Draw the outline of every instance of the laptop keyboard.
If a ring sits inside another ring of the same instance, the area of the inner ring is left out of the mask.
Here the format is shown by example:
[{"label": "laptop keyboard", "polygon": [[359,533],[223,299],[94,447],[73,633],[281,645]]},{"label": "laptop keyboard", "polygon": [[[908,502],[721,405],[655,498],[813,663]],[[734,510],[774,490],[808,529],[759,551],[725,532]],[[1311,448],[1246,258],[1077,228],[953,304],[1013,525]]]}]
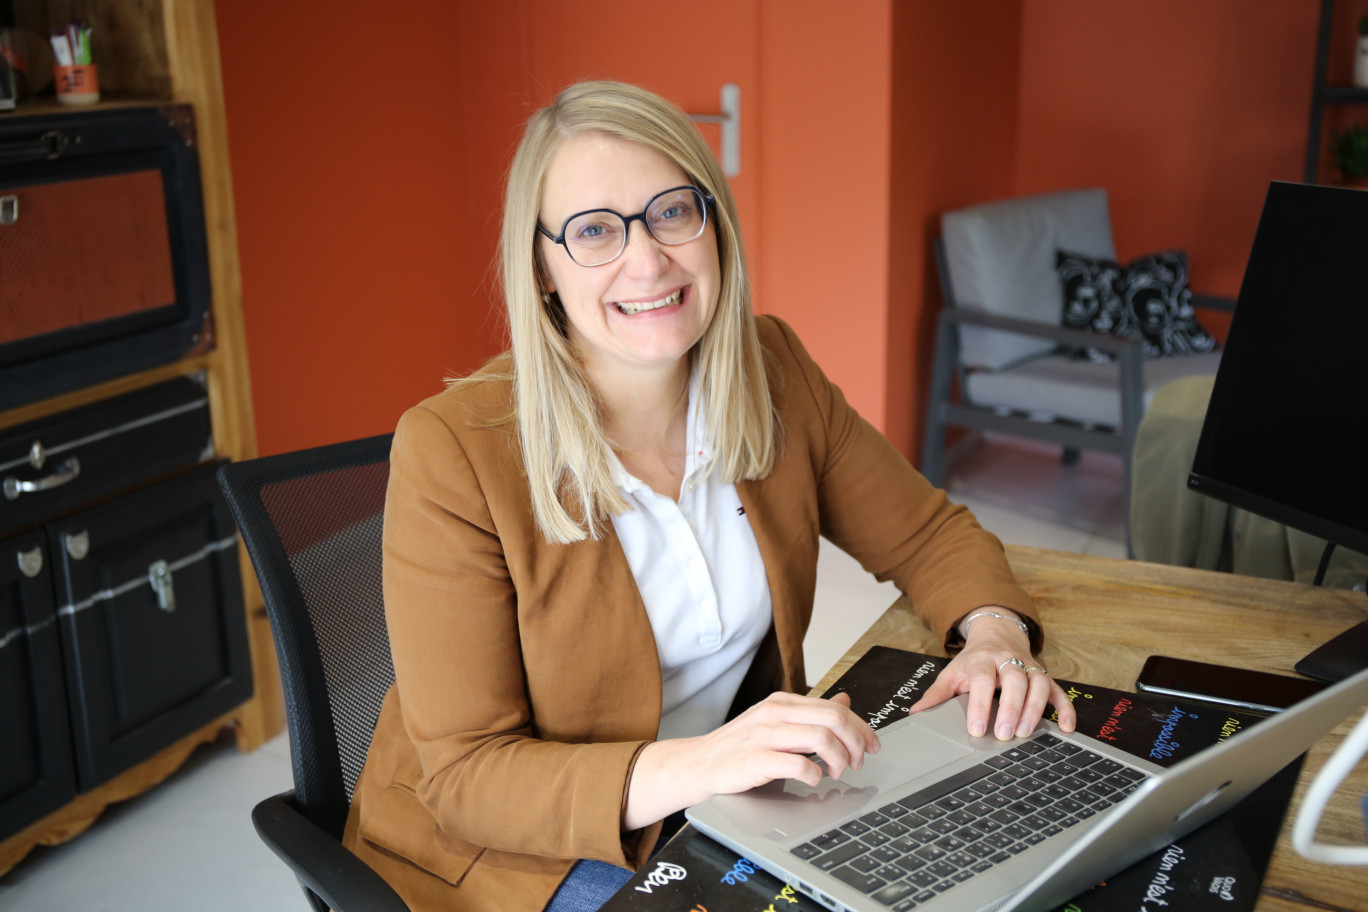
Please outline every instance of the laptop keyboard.
[{"label": "laptop keyboard", "polygon": [[791,852],[897,912],[909,912],[947,890],[1080,823],[1123,799],[1147,778],[1146,774],[1048,733],[1041,733],[937,784],[875,810],[793,848]]}]

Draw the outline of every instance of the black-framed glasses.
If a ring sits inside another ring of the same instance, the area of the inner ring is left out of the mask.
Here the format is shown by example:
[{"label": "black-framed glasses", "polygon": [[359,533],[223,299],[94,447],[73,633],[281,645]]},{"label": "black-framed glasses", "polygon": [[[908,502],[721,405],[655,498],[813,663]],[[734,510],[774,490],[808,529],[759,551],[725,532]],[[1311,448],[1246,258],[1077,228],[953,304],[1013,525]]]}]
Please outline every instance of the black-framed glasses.
[{"label": "black-framed glasses", "polygon": [[562,245],[575,263],[588,267],[604,265],[618,258],[626,247],[631,223],[640,219],[653,239],[665,246],[678,246],[693,240],[702,234],[707,224],[709,207],[714,198],[697,187],[686,185],[664,191],[651,198],[641,213],[625,216],[611,209],[588,210],[571,215],[563,224],[559,235],[553,235],[539,223],[536,229],[554,243]]}]

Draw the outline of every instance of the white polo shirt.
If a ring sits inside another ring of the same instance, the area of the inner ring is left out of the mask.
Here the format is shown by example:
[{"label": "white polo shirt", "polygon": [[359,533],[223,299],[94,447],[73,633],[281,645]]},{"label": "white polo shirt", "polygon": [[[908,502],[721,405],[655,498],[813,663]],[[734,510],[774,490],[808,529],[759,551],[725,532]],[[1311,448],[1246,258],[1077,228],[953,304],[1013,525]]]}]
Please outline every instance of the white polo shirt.
[{"label": "white polo shirt", "polygon": [[769,589],[758,545],[734,484],[717,484],[710,476],[713,454],[708,446],[696,376],[691,378],[688,394],[685,471],[678,502],[654,492],[647,484],[628,473],[614,454],[611,460],[615,482],[635,509],[611,519],[648,614],[655,637],[662,674],[662,714],[658,737],[663,739],[701,735],[721,725],[773,617]]}]

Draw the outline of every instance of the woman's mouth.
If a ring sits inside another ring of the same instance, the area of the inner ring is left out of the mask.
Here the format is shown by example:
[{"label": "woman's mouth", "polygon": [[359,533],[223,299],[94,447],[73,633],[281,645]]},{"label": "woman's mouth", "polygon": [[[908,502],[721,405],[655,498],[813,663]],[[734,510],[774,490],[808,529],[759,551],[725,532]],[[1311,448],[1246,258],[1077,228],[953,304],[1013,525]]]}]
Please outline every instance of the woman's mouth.
[{"label": "woman's mouth", "polygon": [[642,302],[614,302],[614,306],[625,315],[634,315],[644,312],[678,304],[681,302],[684,289],[680,288],[658,300]]}]

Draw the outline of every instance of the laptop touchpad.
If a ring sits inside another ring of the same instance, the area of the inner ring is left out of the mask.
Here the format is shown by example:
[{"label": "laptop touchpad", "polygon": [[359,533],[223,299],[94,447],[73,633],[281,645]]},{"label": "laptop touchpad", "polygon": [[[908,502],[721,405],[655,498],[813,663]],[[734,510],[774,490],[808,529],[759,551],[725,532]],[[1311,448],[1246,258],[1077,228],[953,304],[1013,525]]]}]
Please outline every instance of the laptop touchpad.
[{"label": "laptop touchpad", "polygon": [[923,725],[919,714],[880,730],[879,734],[882,747],[879,753],[866,756],[861,770],[847,770],[839,781],[857,788],[875,787],[881,789],[898,786],[975,752],[967,742],[967,737],[951,738],[938,732],[935,726]]}]

